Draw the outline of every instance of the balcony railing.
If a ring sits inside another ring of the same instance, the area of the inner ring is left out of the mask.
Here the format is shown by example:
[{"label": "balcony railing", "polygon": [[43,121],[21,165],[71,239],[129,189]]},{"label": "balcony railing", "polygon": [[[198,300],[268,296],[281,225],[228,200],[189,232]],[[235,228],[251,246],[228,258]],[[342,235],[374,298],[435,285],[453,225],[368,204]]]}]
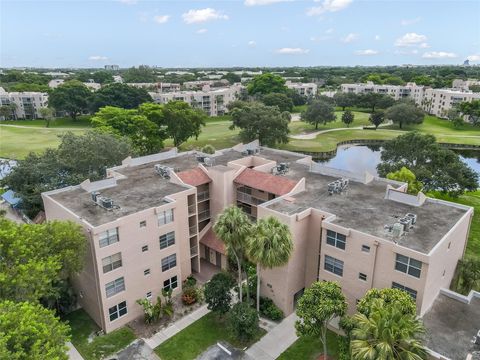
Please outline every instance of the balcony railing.
[{"label": "balcony railing", "polygon": [[199,212],[198,216],[198,220],[199,222],[210,218],[211,217],[210,212],[210,210],[208,209],[200,212]]},{"label": "balcony railing", "polygon": [[204,201],[209,199],[209,191],[202,191],[204,192],[199,192],[197,195],[197,202],[199,202]]},{"label": "balcony railing", "polygon": [[198,245],[196,245],[190,248],[191,257],[198,255]]},{"label": "balcony railing", "polygon": [[189,205],[188,208],[188,213],[189,215],[197,213],[196,212],[196,204],[191,204],[193,205]]},{"label": "balcony railing", "polygon": [[244,193],[240,191],[237,191],[237,200],[241,202],[247,203],[255,206],[262,203],[266,201],[266,200],[259,199],[254,197],[251,195]]},{"label": "balcony railing", "polygon": [[189,227],[189,232],[190,236],[196,235],[197,233],[197,226],[195,225]]}]

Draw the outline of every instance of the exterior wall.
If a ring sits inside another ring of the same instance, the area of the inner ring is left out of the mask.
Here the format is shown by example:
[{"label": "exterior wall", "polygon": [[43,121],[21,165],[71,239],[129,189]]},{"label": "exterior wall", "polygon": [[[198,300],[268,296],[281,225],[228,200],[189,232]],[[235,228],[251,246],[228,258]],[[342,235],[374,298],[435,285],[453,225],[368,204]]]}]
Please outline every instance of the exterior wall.
[{"label": "exterior wall", "polygon": [[41,108],[47,107],[48,103],[48,96],[46,93],[34,92],[0,92],[0,105],[4,105],[15,104],[16,106],[15,110],[13,115],[15,119],[35,119],[40,117],[39,110]]},{"label": "exterior wall", "polygon": [[426,89],[424,95],[422,106],[424,110],[431,114],[441,117],[446,118],[449,110],[457,104],[461,102],[469,102],[473,100],[480,99],[480,93],[467,92],[463,91],[446,89]]},{"label": "exterior wall", "polygon": [[287,80],[286,84],[287,88],[295,90],[298,94],[303,96],[310,97],[314,97],[317,93],[318,88],[317,84],[313,83],[293,83]]}]

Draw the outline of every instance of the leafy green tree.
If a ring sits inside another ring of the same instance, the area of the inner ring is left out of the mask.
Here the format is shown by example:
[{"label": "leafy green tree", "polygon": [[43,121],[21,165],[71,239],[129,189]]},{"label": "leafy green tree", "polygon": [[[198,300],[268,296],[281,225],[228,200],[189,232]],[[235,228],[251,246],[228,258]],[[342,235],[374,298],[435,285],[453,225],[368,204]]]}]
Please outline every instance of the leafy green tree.
[{"label": "leafy green tree", "polygon": [[342,117],[341,118],[343,123],[349,127],[352,122],[353,124],[354,119],[354,115],[350,110],[346,110],[342,115]]},{"label": "leafy green tree", "polygon": [[454,107],[449,110],[447,114],[447,118],[452,122],[455,128],[460,128],[464,123],[464,121],[460,112],[458,108]]},{"label": "leafy green tree", "polygon": [[153,71],[151,67],[141,65],[137,68],[133,67],[128,69],[121,74],[122,77],[125,83],[152,83],[157,81],[157,78]]},{"label": "leafy green tree", "polygon": [[240,301],[242,301],[242,274],[243,264],[245,257],[245,253],[248,246],[248,237],[250,236],[252,229],[252,224],[246,214],[239,208],[235,206],[229,206],[220,215],[214,225],[213,229],[217,237],[226,245],[227,253],[233,255],[237,263],[239,294]]},{"label": "leafy green tree", "polygon": [[126,137],[130,139],[133,147],[140,155],[145,155],[159,152],[163,147],[164,134],[157,124],[151,121],[144,115],[139,114],[138,110],[118,108],[118,107],[107,106],[100,109],[91,119],[92,125],[100,131]]},{"label": "leafy green tree", "polygon": [[388,173],[386,177],[389,179],[408,183],[408,193],[411,194],[416,195],[421,191],[423,187],[422,183],[416,180],[415,174],[406,167],[403,167],[399,170],[394,172]]},{"label": "leafy green tree", "polygon": [[9,91],[14,92],[47,92],[51,89],[45,84],[25,83],[16,83],[16,84],[10,87],[9,86]]},{"label": "leafy green tree", "polygon": [[300,106],[306,104],[308,99],[307,98],[306,96],[300,94],[296,91],[293,89],[287,89],[286,93],[288,97],[292,100],[294,106]]},{"label": "leafy green tree", "polygon": [[128,109],[133,109],[144,103],[153,101],[146,89],[133,87],[126,84],[114,83],[105,86],[93,93],[90,102],[90,109],[94,112],[101,108],[101,107],[110,106],[118,107]]},{"label": "leafy green tree", "polygon": [[467,191],[475,191],[478,187],[478,174],[464,163],[456,153],[437,144],[434,136],[429,134],[425,135],[415,132],[409,132],[389,141],[385,142],[381,157],[381,162],[377,167],[380,176],[384,177],[389,173],[395,172],[399,170],[403,167],[407,168],[415,174],[417,180],[424,184],[424,190],[429,191],[437,190],[455,196]]},{"label": "leafy green tree", "polygon": [[369,317],[375,304],[378,304],[379,300],[381,307],[385,307],[392,306],[399,310],[402,314],[415,316],[416,312],[416,304],[412,297],[406,292],[402,290],[389,288],[377,289],[372,287],[357,304],[357,308],[358,312],[368,317]]},{"label": "leafy green tree", "polygon": [[241,77],[234,73],[230,72],[226,74],[221,78],[228,80],[230,84],[238,83],[241,82]]},{"label": "leafy green tree", "polygon": [[249,103],[242,107],[235,108],[231,111],[232,121],[231,129],[240,128],[240,137],[243,142],[249,142],[258,139],[262,145],[272,147],[277,143],[288,143],[289,126],[291,115],[287,112],[281,112],[275,107],[271,107],[258,103]]},{"label": "leafy green tree", "polygon": [[296,313],[300,319],[296,321],[295,326],[298,336],[318,336],[323,346],[323,352],[325,356],[328,354],[327,343],[327,327],[330,321],[336,317],[341,317],[345,314],[347,307],[346,301],[340,286],[336,282],[325,281],[313,283],[310,288],[306,289],[303,295],[298,302]]},{"label": "leafy green tree", "polygon": [[80,271],[83,266],[86,247],[86,237],[80,226],[71,222],[54,221],[41,224],[19,224],[4,218],[0,218],[0,238],[1,242],[0,255],[2,259],[0,263],[0,299],[18,301],[36,301],[42,298],[57,295],[56,282],[66,279],[71,275]]},{"label": "leafy green tree", "polygon": [[247,249],[248,258],[257,265],[257,300],[256,304],[257,312],[260,312],[260,272],[261,268],[272,268],[286,265],[293,251],[293,245],[291,233],[287,225],[280,223],[275,217],[266,217],[258,220],[254,227],[252,234],[248,239]]},{"label": "leafy green tree", "polygon": [[210,281],[205,284],[204,295],[205,293],[205,301],[208,305],[207,306],[208,309],[214,312],[222,315],[228,312],[230,308],[230,304],[232,300],[231,289],[235,283],[235,281],[229,273],[225,272],[221,272],[214,275]]},{"label": "leafy green tree", "polygon": [[424,118],[425,114],[423,110],[413,104],[407,103],[398,103],[388,108],[385,113],[385,118],[391,120],[395,123],[399,124],[400,130],[404,124],[419,124],[423,123]]},{"label": "leafy green tree", "polygon": [[474,125],[480,125],[480,100],[474,100],[470,102],[463,102],[459,104],[459,108],[462,114],[468,116],[469,121]]},{"label": "leafy green tree", "polygon": [[168,136],[173,139],[175,148],[179,146],[193,136],[196,140],[201,133],[201,129],[204,125],[207,117],[205,113],[200,110],[194,109],[188,104],[182,101],[173,101],[166,104],[163,109],[164,118],[164,122],[166,126],[166,132]]},{"label": "leafy green tree", "polygon": [[12,104],[4,105],[0,106],[0,117],[4,117],[6,120],[15,118],[15,112],[17,108],[17,105],[14,103],[10,103]]},{"label": "leafy green tree", "polygon": [[249,95],[265,95],[271,93],[282,93],[286,92],[287,88],[285,85],[285,79],[279,75],[274,74],[270,73],[265,73],[253,77],[252,81],[248,84],[247,88]]},{"label": "leafy green tree", "polygon": [[228,328],[232,335],[241,341],[251,340],[259,330],[259,320],[258,313],[247,303],[240,303],[235,304],[229,312],[228,317]]},{"label": "leafy green tree", "polygon": [[97,71],[95,71],[92,75],[93,80],[97,83],[102,84],[108,84],[113,82],[113,78],[112,73],[111,71],[101,70]]},{"label": "leafy green tree", "polygon": [[60,136],[61,142],[58,149],[47,148],[43,153],[31,153],[17,163],[10,173],[1,181],[1,185],[9,188],[15,191],[17,196],[21,198],[22,209],[31,217],[35,216],[44,207],[40,193],[71,185],[76,185],[88,178],[93,181],[103,179],[105,175],[105,168],[120,164],[122,160],[129,156],[135,154],[128,140],[108,134],[90,131],[83,135],[75,135],[71,132]]},{"label": "leafy green tree", "polygon": [[292,99],[287,96],[286,94],[282,93],[270,93],[264,96],[263,96],[261,100],[265,105],[270,106],[276,106],[278,107],[280,111],[284,112],[285,111],[291,112],[293,108],[293,103]]},{"label": "leafy green tree", "polygon": [[47,129],[49,127],[51,122],[54,117],[54,110],[51,108],[47,107],[43,107],[38,110],[41,118],[44,119]]},{"label": "leafy green tree", "polygon": [[329,122],[335,121],[336,119],[335,110],[333,104],[323,100],[315,100],[308,105],[306,111],[302,112],[301,117],[302,121],[306,122],[310,124],[315,125],[315,129],[318,129],[318,125],[322,123],[325,125]]},{"label": "leafy green tree", "polygon": [[350,343],[352,360],[374,360],[378,359],[393,360],[423,360],[427,358],[427,353],[420,339],[425,330],[421,321],[411,314],[406,314],[399,309],[393,306],[382,307],[382,300],[376,300],[372,306],[369,316],[359,313],[353,316],[355,327],[350,334],[352,339]]},{"label": "leafy green tree", "polygon": [[88,104],[91,94],[90,90],[82,83],[75,80],[67,81],[51,91],[49,95],[49,105],[53,107],[58,111],[66,111],[72,119],[76,120],[77,116],[88,110]]},{"label": "leafy green tree", "polygon": [[359,94],[357,101],[358,105],[365,107],[370,108],[372,113],[375,112],[375,108],[378,107],[385,109],[393,105],[396,101],[391,97],[384,94],[376,93],[370,92],[372,93]]},{"label": "leafy green tree", "polygon": [[342,111],[345,111],[345,108],[348,107],[354,106],[356,104],[357,98],[356,94],[352,93],[336,92],[333,98],[335,102],[336,106],[342,107]]},{"label": "leafy green tree", "polygon": [[468,294],[472,289],[480,290],[480,261],[476,258],[465,258],[460,260],[458,266],[458,278],[456,282],[456,289],[460,292],[464,294]]},{"label": "leafy green tree", "polygon": [[480,91],[480,85],[470,85],[469,88],[469,90],[475,93],[479,93]]},{"label": "leafy green tree", "polygon": [[0,304],[0,358],[12,360],[43,360],[47,359],[62,360],[68,360],[66,341],[70,341],[70,329],[68,325],[62,322],[56,317],[52,311],[44,308],[40,305],[27,302],[22,302],[2,301]]},{"label": "leafy green tree", "polygon": [[380,124],[381,125],[385,120],[385,112],[383,111],[376,111],[372,113],[371,113],[369,117],[369,120],[375,127],[376,130]]}]

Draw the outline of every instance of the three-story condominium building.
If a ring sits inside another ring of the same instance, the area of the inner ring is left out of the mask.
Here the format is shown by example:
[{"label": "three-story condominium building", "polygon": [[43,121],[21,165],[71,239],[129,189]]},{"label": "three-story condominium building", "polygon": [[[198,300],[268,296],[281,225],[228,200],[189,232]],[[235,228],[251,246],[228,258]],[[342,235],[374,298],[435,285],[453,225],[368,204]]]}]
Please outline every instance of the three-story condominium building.
[{"label": "three-story condominium building", "polygon": [[317,280],[333,280],[339,282],[348,300],[350,312],[354,312],[356,303],[370,288],[398,288],[407,292],[415,299],[419,315],[428,312],[442,288],[448,288],[454,274],[457,261],[463,256],[473,213],[473,208],[426,197],[422,192],[415,196],[406,193],[407,184],[375,177],[369,174],[356,174],[322,166],[305,155],[260,147],[255,142],[219,151],[212,155],[191,152],[177,153],[175,149],[158,154],[134,159],[128,158],[119,166],[107,170],[107,179],[92,183],[87,180],[80,185],[43,193],[43,197],[47,219],[70,219],[82,225],[88,235],[89,249],[84,270],[74,280],[80,303],[104,330],[110,331],[142,315],[142,308],[134,302],[139,298],[159,295],[162,288],[171,288],[178,294],[185,278],[192,274],[200,276],[209,267],[226,268],[225,247],[212,231],[212,223],[225,207],[237,203],[253,220],[273,216],[289,226],[293,238],[294,250],[287,266],[261,270],[261,292],[272,299],[287,314],[293,313],[296,302],[307,287]]}]

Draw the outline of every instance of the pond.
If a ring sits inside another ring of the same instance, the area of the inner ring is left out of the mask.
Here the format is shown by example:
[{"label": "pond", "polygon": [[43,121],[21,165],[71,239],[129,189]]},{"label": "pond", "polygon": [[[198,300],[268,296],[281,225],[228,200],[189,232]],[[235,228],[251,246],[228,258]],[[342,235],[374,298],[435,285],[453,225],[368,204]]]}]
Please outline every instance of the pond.
[{"label": "pond", "polygon": [[[351,145],[344,145],[338,147],[336,155],[330,159],[324,160],[315,159],[316,161],[326,166],[358,173],[363,173],[365,170],[374,175],[378,175],[376,167],[380,162],[381,152],[381,147],[377,146]],[[480,151],[476,150],[455,150],[455,151],[467,165],[480,175]]]}]

